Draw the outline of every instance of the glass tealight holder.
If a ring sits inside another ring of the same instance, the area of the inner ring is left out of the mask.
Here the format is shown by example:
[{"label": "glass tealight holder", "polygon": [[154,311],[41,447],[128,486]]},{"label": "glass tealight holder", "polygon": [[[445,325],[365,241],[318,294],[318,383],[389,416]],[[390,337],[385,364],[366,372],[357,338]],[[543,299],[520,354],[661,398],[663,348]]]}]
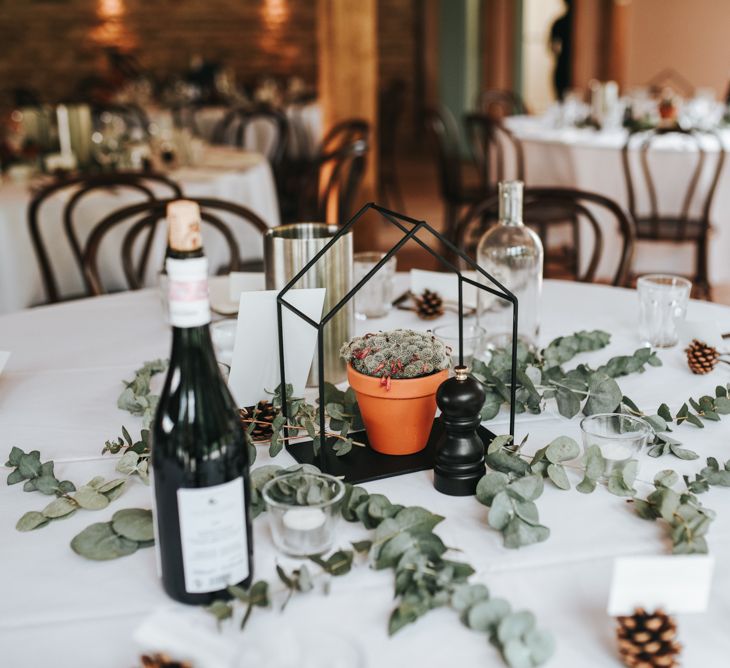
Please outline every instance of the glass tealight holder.
[{"label": "glass tealight holder", "polygon": [[330,475],[303,471],[297,471],[273,478],[266,483],[262,490],[262,495],[267,507],[267,513],[274,543],[277,548],[288,556],[301,557],[325,553],[332,547],[339,515],[339,508],[344,495],[345,487],[342,481]]},{"label": "glass tealight holder", "polygon": [[644,343],[657,348],[667,348],[676,345],[679,339],[677,323],[685,319],[692,283],[688,280],[679,276],[655,274],[638,277],[637,283],[640,309],[639,318],[639,336]]},{"label": "glass tealight holder", "polygon": [[[355,308],[356,318],[361,320],[384,317],[389,313],[393,297],[396,266],[396,257],[391,257],[376,273],[355,295]],[[385,254],[377,252],[362,252],[354,254],[354,283],[356,284],[384,258]]]},{"label": "glass tealight holder", "polygon": [[237,327],[237,320],[233,319],[226,319],[210,324],[210,331],[216,357],[219,361],[230,365],[232,361]]},{"label": "glass tealight holder", "polygon": [[582,419],[580,424],[582,436],[584,451],[593,445],[597,445],[605,461],[603,476],[608,477],[615,469],[621,469],[645,447],[649,438],[653,433],[648,423],[640,418],[620,413],[608,413],[589,416]]},{"label": "glass tealight holder", "polygon": [[[479,359],[485,350],[486,342],[486,332],[484,328],[478,325],[471,325],[463,324],[463,364],[471,369],[475,358]],[[450,347],[452,352],[451,357],[453,366],[459,365],[459,332],[458,323],[438,326],[433,329],[433,334],[445,344]]]}]

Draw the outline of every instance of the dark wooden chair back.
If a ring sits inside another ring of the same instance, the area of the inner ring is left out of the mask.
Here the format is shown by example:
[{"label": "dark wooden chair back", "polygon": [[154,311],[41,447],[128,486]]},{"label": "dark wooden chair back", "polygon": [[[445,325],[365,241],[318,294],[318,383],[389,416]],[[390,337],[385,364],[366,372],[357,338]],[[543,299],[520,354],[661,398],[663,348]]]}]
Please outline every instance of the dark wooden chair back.
[{"label": "dark wooden chair back", "polygon": [[[665,130],[657,129],[648,131],[631,133],[627,138],[622,149],[622,161],[627,191],[629,212],[639,224],[640,236],[657,240],[687,241],[693,239],[696,232],[692,230],[698,225],[710,227],[710,211],[725,159],[725,152],[720,136],[713,132],[699,133],[677,129]],[[688,174],[687,186],[682,199],[681,209],[677,212],[660,211],[657,192],[657,184],[651,169],[649,157],[651,150],[662,138],[668,136],[680,137],[697,155],[695,166]],[[719,152],[711,172],[709,184],[703,195],[698,186],[706,165],[708,153],[705,147],[707,141],[715,141]],[[648,199],[649,212],[640,212],[637,197],[642,182]],[[631,153],[638,149],[640,170],[632,167]],[[693,210],[699,210],[699,218],[693,215]]]},{"label": "dark wooden chair back", "polygon": [[457,201],[461,199],[463,191],[461,177],[461,151],[458,126],[452,113],[445,107],[428,110],[425,115],[426,128],[430,133],[434,140],[436,150],[437,166],[439,177],[439,184],[442,197],[445,201]]},{"label": "dark wooden chair back", "polygon": [[[92,295],[99,295],[105,292],[99,269],[98,257],[101,244],[108,233],[119,225],[125,224],[130,225],[124,236],[121,248],[121,260],[125,278],[131,290],[143,288],[148,259],[145,255],[145,249],[150,245],[158,226],[165,218],[167,205],[177,198],[142,202],[120,209],[103,218],[93,230],[87,242],[83,256],[84,274]],[[234,231],[219,215],[223,213],[234,216],[242,223],[252,227],[262,235],[269,229],[265,222],[249,209],[228,201],[209,198],[188,198],[200,205],[202,221],[222,235],[229,250],[229,261],[220,271],[227,273],[241,269],[244,264],[241,259],[240,252]],[[138,247],[138,240],[143,233],[147,233],[142,252],[134,253]]]},{"label": "dark wooden chair back", "polygon": [[[467,114],[464,119],[467,137],[472,156],[479,172],[481,184],[485,194],[496,190],[497,185],[501,180],[514,179],[525,181],[524,154],[522,143],[504,125],[501,121],[485,114]],[[513,160],[513,169],[508,171],[507,167],[510,156]]]},{"label": "dark wooden chair back", "polygon": [[81,237],[74,215],[81,201],[92,193],[125,190],[140,194],[148,200],[153,200],[158,196],[154,190],[155,186],[165,188],[165,194],[177,199],[183,195],[179,185],[164,175],[156,173],[126,172],[116,172],[105,174],[84,175],[61,178],[42,188],[33,195],[28,210],[28,222],[30,235],[39,266],[48,303],[60,302],[61,297],[47,246],[42,233],[40,214],[44,204],[63,191],[68,191],[69,195],[63,208],[62,220],[64,231],[74,257],[83,277],[83,257]]},{"label": "dark wooden chair back", "polygon": [[[615,221],[622,239],[622,247],[618,265],[611,283],[617,286],[626,285],[635,242],[635,231],[633,223],[627,214],[616,202],[600,194],[568,188],[530,188],[525,190],[523,217],[526,224],[538,226],[571,225],[574,231],[573,240],[576,250],[580,239],[576,221],[583,220],[590,224],[594,237],[594,245],[586,271],[580,274],[576,262],[572,269],[576,280],[593,283],[603,250],[603,234],[598,213],[603,221],[608,215]],[[490,226],[496,223],[498,216],[498,195],[491,195],[471,209],[461,221],[457,230],[457,246],[475,258],[478,241]]]},{"label": "dark wooden chair back", "polygon": [[498,89],[489,89],[482,92],[478,101],[477,106],[484,114],[493,118],[502,118],[506,116],[527,114],[528,110],[520,95],[513,91]]},{"label": "dark wooden chair back", "polygon": [[232,144],[241,148],[251,148],[246,146],[246,130],[253,123],[263,122],[272,125],[274,137],[267,151],[267,156],[275,172],[281,164],[285,154],[289,130],[289,124],[286,116],[280,111],[266,107],[247,108],[237,107],[228,111],[215,127],[212,138],[213,144]]}]

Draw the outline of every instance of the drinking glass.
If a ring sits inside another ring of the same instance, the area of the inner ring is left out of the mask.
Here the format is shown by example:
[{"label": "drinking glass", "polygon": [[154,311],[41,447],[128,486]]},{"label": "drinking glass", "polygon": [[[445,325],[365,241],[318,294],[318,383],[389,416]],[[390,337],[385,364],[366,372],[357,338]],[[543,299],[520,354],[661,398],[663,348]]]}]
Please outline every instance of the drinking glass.
[{"label": "drinking glass", "polygon": [[[356,318],[362,320],[370,318],[377,318],[386,316],[390,310],[393,297],[394,283],[396,268],[396,258],[392,256],[379,270],[355,295],[355,308]],[[363,252],[354,254],[354,279],[356,285],[378,262],[382,260],[385,254],[376,252]]]},{"label": "drinking glass", "polygon": [[677,345],[678,339],[677,323],[685,319],[692,283],[687,279],[671,275],[653,274],[640,277],[637,282],[640,306],[639,321],[639,335],[642,341],[654,347],[667,348]]},{"label": "drinking glass", "polygon": [[653,432],[648,423],[640,418],[620,413],[606,413],[589,416],[582,419],[580,424],[582,436],[584,451],[594,444],[598,446],[605,461],[603,475],[608,476],[614,469],[622,469],[647,443]]},{"label": "drinking glass", "polygon": [[[471,369],[474,358],[478,358],[485,349],[486,333],[485,329],[478,325],[470,325],[464,324],[463,329],[463,364]],[[433,334],[451,348],[452,352],[451,357],[453,366],[459,364],[459,335],[458,324],[451,324],[449,325],[442,325],[434,328]]]}]

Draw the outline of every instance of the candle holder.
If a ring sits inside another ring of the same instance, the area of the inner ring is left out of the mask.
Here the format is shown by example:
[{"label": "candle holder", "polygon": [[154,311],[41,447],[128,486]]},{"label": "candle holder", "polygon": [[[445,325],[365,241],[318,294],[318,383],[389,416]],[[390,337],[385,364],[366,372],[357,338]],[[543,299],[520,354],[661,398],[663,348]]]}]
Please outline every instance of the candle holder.
[{"label": "candle holder", "polygon": [[301,557],[326,553],[332,546],[339,514],[339,507],[344,495],[345,485],[335,477],[326,474],[298,471],[289,474],[276,477],[266,483],[261,491],[267,508],[274,545],[288,556]]},{"label": "candle holder", "polygon": [[[467,255],[425,221],[420,221],[387,209],[373,203],[367,203],[313,256],[277,295],[277,308],[282,411],[287,418],[288,399],[286,385],[283,313],[285,308],[317,330],[317,361],[319,385],[319,406],[325,407],[325,329],[337,315],[378,272],[383,269],[405,244],[414,243],[438,261],[445,270],[455,275],[458,281],[458,364],[464,366],[464,316],[463,287],[467,284],[509,302],[512,307],[511,379],[515,379],[517,370],[517,340],[518,304],[515,296]],[[347,293],[317,321],[307,316],[287,300],[287,295],[308,272],[327,265],[330,251],[367,214],[372,214],[366,224],[375,226],[372,213],[401,232],[402,236]],[[415,454],[397,456],[381,454],[368,446],[367,432],[363,431],[350,434],[352,438],[367,447],[353,447],[346,455],[338,456],[333,448],[336,439],[326,437],[326,419],[324,410],[320,410],[316,439],[287,444],[287,451],[300,463],[315,464],[321,469],[351,483],[364,482],[433,468],[438,445],[444,433],[444,423],[436,417],[426,447]],[[516,382],[510,382],[510,403],[509,432],[514,436]],[[495,435],[488,430],[480,426],[478,432],[485,448]],[[472,279],[462,267],[477,275]],[[397,426],[393,436],[397,438]]]},{"label": "candle holder", "polygon": [[647,422],[640,418],[620,413],[607,413],[589,416],[582,419],[580,424],[582,436],[584,451],[593,445],[597,445],[605,461],[603,476],[605,480],[614,470],[620,470],[645,447],[652,433],[652,429]]}]

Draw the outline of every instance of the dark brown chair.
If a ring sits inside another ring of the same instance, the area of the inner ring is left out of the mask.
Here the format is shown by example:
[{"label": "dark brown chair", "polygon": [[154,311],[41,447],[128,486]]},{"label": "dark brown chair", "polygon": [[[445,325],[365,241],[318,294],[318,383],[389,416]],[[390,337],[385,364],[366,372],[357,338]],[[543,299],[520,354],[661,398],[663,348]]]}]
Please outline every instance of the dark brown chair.
[{"label": "dark brown chair", "polygon": [[[121,260],[125,277],[130,289],[135,290],[143,287],[148,258],[144,253],[144,248],[150,245],[159,224],[165,219],[167,205],[177,198],[143,202],[119,209],[106,217],[95,227],[88,239],[83,256],[84,274],[92,295],[99,295],[105,292],[99,272],[98,261],[99,250],[105,236],[118,225],[127,224],[129,228],[124,237],[121,249]],[[189,198],[199,204],[201,211],[201,219],[223,236],[229,251],[229,260],[217,273],[225,273],[247,269],[259,269],[243,261],[240,256],[240,250],[234,233],[230,226],[220,218],[220,213],[236,216],[244,224],[251,226],[263,235],[269,229],[265,222],[249,209],[228,201],[208,198]],[[138,240],[144,232],[146,236],[142,253],[135,253],[139,245]]]},{"label": "dark brown chair", "polygon": [[[622,248],[618,265],[611,283],[617,286],[626,285],[628,272],[632,258],[635,238],[634,225],[627,213],[614,201],[602,195],[585,191],[563,188],[531,188],[525,190],[523,217],[526,224],[531,226],[566,226],[573,231],[573,243],[575,250],[575,262],[571,259],[556,268],[560,277],[570,274],[574,279],[583,282],[594,282],[603,249],[603,234],[597,213],[603,220],[609,215],[617,225],[622,241]],[[491,195],[468,212],[459,224],[456,237],[457,246],[475,258],[477,245],[481,237],[498,219],[498,195]],[[590,226],[594,236],[593,250],[585,273],[579,271],[579,253],[580,235],[578,226],[574,225],[574,220],[585,220]],[[549,277],[551,268],[546,264],[545,275]]]},{"label": "dark brown chair", "polygon": [[[522,144],[518,138],[507,129],[501,121],[485,114],[474,113],[465,115],[464,120],[466,133],[472,156],[478,170],[484,195],[495,192],[499,182],[508,179],[525,181],[524,152]],[[507,169],[509,153],[514,161],[511,171]]]},{"label": "dark brown chair", "polygon": [[28,209],[28,222],[30,235],[38,262],[48,303],[61,301],[58,285],[52,266],[48,249],[42,233],[40,215],[43,205],[54,196],[67,189],[69,196],[65,203],[61,220],[73,255],[83,276],[82,244],[74,215],[79,204],[86,196],[103,190],[115,192],[126,190],[138,193],[148,200],[154,200],[157,196],[154,191],[155,186],[165,188],[165,194],[177,199],[183,195],[179,185],[160,173],[116,172],[115,173],[73,176],[59,179],[44,187],[34,194]]},{"label": "dark brown chair", "polygon": [[[280,202],[281,215],[284,222],[295,222],[305,220],[313,220],[345,223],[354,211],[355,200],[363,178],[370,146],[370,126],[366,121],[359,119],[348,119],[333,126],[322,141],[314,159],[289,161],[283,197]],[[328,216],[328,203],[335,201],[335,211]]]},{"label": "dark brown chair", "polygon": [[484,114],[493,118],[502,118],[513,115],[521,115],[529,113],[527,108],[520,95],[513,91],[498,89],[489,89],[481,93],[477,106]]},{"label": "dark brown chair", "polygon": [[[622,149],[622,159],[628,196],[628,209],[635,222],[638,241],[656,241],[694,245],[696,251],[695,270],[692,279],[697,289],[697,295],[711,300],[708,266],[708,246],[711,229],[710,211],[725,159],[724,145],[719,135],[713,132],[701,133],[676,129],[666,130],[659,129],[643,132],[636,132],[629,135]],[[667,214],[660,212],[657,193],[657,185],[651,171],[649,157],[651,150],[665,136],[674,136],[681,139],[696,152],[697,160],[693,170],[687,172],[687,185],[682,202],[681,210],[677,213]],[[709,184],[703,196],[698,187],[706,165],[708,153],[704,144],[709,141],[714,142],[718,150],[714,167],[708,167]],[[637,199],[640,181],[644,185],[649,204],[649,213],[640,213]],[[638,170],[631,166],[631,154],[638,149],[641,179],[637,175]],[[699,214],[693,214],[693,205],[696,212],[699,208]]]},{"label": "dark brown chair", "polygon": [[399,130],[405,109],[405,101],[406,83],[400,79],[395,79],[380,93],[379,100],[379,182],[378,186],[379,198],[383,204],[405,214],[405,206],[401,190],[397,164],[399,136]]},{"label": "dark brown chair", "polygon": [[440,192],[444,205],[444,234],[450,240],[454,240],[459,217],[464,207],[473,205],[481,200],[485,194],[479,184],[469,185],[465,184],[461,146],[458,127],[452,114],[447,108],[443,107],[437,110],[426,111],[425,120],[427,129],[433,137],[435,143]]}]

